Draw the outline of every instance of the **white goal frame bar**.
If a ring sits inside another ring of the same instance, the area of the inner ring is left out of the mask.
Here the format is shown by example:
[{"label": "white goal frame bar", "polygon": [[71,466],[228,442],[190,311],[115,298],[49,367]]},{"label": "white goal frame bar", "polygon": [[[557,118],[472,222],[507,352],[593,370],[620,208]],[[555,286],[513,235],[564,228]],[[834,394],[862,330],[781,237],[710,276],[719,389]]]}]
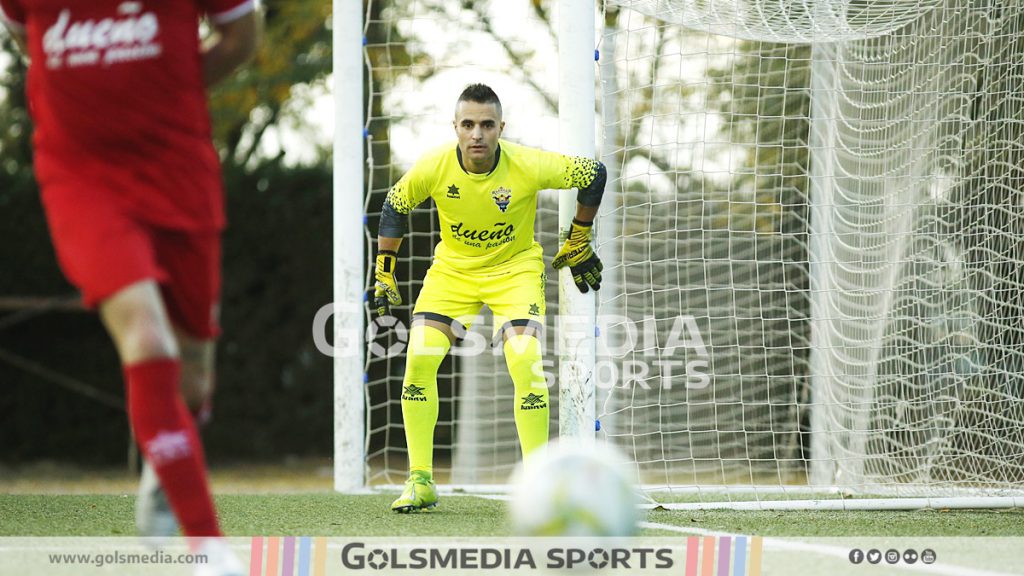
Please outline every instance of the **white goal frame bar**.
[{"label": "white goal frame bar", "polygon": [[335,108],[335,131],[333,143],[333,284],[334,406],[334,489],[340,492],[355,492],[364,488],[366,481],[366,462],[364,362],[365,339],[363,293],[365,271],[363,202],[364,188],[363,47],[363,0],[333,0],[333,73]]},{"label": "white goal frame bar", "polygon": [[[593,376],[596,362],[596,298],[594,290],[582,295],[574,284],[569,268],[563,268],[558,275],[559,320],[555,327],[559,358],[559,436],[586,442],[594,442],[596,422],[596,388]],[[559,151],[565,154],[596,158],[595,102],[596,98],[596,64],[594,56],[596,47],[595,0],[558,0],[559,97],[558,101],[559,123]],[[558,197],[559,238],[564,239],[567,235],[576,211],[576,190],[561,190]]]}]

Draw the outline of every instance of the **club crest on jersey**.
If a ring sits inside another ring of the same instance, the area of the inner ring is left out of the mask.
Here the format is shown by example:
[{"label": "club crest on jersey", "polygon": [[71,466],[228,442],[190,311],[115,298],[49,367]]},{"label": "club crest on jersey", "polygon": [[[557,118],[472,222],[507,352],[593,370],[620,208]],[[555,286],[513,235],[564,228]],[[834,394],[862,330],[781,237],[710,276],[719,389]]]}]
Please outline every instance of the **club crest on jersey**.
[{"label": "club crest on jersey", "polygon": [[507,188],[501,187],[491,192],[492,198],[501,212],[505,213],[511,201],[512,191]]}]

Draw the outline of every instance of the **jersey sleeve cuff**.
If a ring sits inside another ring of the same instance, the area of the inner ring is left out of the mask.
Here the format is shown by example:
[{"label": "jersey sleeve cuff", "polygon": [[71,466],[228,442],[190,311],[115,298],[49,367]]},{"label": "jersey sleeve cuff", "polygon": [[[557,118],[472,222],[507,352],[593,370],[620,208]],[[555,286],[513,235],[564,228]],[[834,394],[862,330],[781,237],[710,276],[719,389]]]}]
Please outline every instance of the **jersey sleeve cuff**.
[{"label": "jersey sleeve cuff", "polygon": [[226,24],[236,20],[254,11],[258,6],[258,0],[247,0],[228,10],[210,15],[210,20],[216,24]]},{"label": "jersey sleeve cuff", "polygon": [[23,35],[25,34],[25,27],[24,23],[15,20],[4,11],[2,5],[0,5],[0,21],[16,34]]}]

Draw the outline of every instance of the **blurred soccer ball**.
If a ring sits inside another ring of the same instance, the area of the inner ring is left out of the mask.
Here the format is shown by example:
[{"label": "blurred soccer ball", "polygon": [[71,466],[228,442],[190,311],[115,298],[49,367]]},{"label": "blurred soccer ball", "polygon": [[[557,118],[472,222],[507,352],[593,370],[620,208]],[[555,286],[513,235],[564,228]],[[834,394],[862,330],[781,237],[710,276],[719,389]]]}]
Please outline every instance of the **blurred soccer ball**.
[{"label": "blurred soccer ball", "polygon": [[628,476],[625,460],[611,447],[601,444],[586,446],[575,444],[553,444],[530,455],[513,473],[510,511],[514,532],[526,536],[610,537],[621,537],[635,534],[639,520],[638,495]]}]

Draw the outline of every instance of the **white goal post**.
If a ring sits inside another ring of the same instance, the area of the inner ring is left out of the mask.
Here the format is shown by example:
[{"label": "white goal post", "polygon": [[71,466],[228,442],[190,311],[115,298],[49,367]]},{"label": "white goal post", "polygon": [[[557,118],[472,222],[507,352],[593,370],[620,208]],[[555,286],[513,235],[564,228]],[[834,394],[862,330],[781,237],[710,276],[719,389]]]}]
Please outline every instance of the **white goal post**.
[{"label": "white goal post", "polygon": [[363,299],[365,275],[363,200],[364,194],[364,163],[363,46],[363,5],[361,0],[333,0],[333,73],[335,106],[333,222],[333,343],[337,351],[334,358],[334,455],[334,489],[350,493],[364,488],[365,482],[364,337],[364,310]]},{"label": "white goal post", "polygon": [[[554,326],[559,355],[559,398],[558,429],[560,437],[569,437],[585,442],[593,441],[596,427],[596,390],[594,376],[597,334],[595,291],[581,294],[574,284],[570,270],[564,267],[558,275],[558,323]],[[594,0],[558,0],[558,43],[559,95],[572,95],[558,99],[559,152],[591,158],[596,157],[595,102],[595,49]],[[562,190],[558,198],[559,239],[566,237],[576,211],[576,194],[574,190]]]},{"label": "white goal post", "polygon": [[[615,444],[632,459],[637,482],[652,499],[670,508],[849,509],[913,509],[923,507],[1019,507],[1024,497],[1024,111],[1024,2],[1013,0],[995,8],[983,0],[572,0],[454,3],[437,0],[334,0],[336,130],[335,143],[335,347],[335,403],[335,489],[347,492],[401,483],[406,467],[398,391],[404,367],[402,332],[389,326],[365,336],[376,226],[383,195],[424,149],[450,138],[450,106],[465,83],[484,80],[502,96],[510,140],[603,160],[610,174],[596,232],[607,279],[598,295],[580,295],[565,272],[547,278],[549,311],[545,364],[560,392],[552,395],[552,432]],[[501,486],[519,455],[510,406],[512,389],[500,356],[489,354],[446,359],[439,376],[440,406],[435,470],[440,482],[480,491]],[[415,210],[397,273],[406,302],[395,314],[406,321],[439,234],[433,206]],[[549,263],[575,208],[574,191],[540,196],[536,232]]]}]

